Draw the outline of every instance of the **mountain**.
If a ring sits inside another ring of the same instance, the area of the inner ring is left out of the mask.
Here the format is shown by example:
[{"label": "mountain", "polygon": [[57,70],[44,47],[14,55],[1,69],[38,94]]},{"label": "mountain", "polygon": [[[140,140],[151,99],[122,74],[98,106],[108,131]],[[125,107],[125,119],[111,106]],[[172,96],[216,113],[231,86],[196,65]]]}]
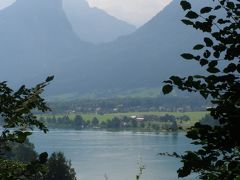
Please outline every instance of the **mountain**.
[{"label": "mountain", "polygon": [[81,41],[74,32],[62,8],[62,0],[17,0],[12,6],[0,11],[0,22],[1,26],[0,31],[0,61],[1,59],[0,74],[1,80],[6,80],[13,84],[20,84],[24,82],[38,82],[48,75],[55,74],[58,70],[72,59],[79,58],[85,52],[92,48],[91,44]]},{"label": "mountain", "polygon": [[[123,89],[127,89],[147,87],[157,87],[161,86],[161,82],[172,75],[185,75],[190,73],[194,74],[199,72],[197,63],[193,62],[185,61],[180,58],[180,53],[191,51],[192,47],[201,40],[201,33],[193,30],[192,28],[182,24],[181,20],[184,16],[184,13],[181,8],[178,0],[174,0],[174,1],[147,23],[136,31],[135,33],[120,38],[113,42],[100,45],[88,57],[88,62],[83,66],[76,61],[76,64],[72,64],[68,67],[71,69],[71,77],[77,77],[75,84],[73,79],[71,79],[71,86],[78,90],[91,90],[95,89],[100,90]],[[201,7],[201,3],[196,5],[197,7]]]},{"label": "mountain", "polygon": [[[0,73],[1,80],[7,80],[13,84],[22,84],[26,82],[29,84],[38,83],[48,75],[54,74],[56,78],[52,84],[48,92],[52,94],[98,92],[108,92],[142,88],[157,87],[161,86],[161,82],[172,75],[181,75],[199,72],[197,63],[181,60],[180,53],[191,51],[193,45],[200,41],[201,34],[182,24],[180,20],[184,15],[178,0],[175,0],[151,20],[133,33],[122,37],[112,42],[97,45],[93,45],[82,40],[75,33],[63,10],[61,0],[18,0],[14,5],[0,12],[0,23],[2,28],[0,30],[0,58],[1,60]],[[201,3],[195,6],[201,7]]]},{"label": "mountain", "polygon": [[121,36],[129,34],[135,31],[136,29],[134,26],[107,14],[106,12],[97,8],[90,8],[88,3],[84,0],[63,0],[63,6],[67,16],[74,30],[79,37],[81,39],[85,41],[90,42],[97,44],[105,42],[109,42],[114,40]]}]

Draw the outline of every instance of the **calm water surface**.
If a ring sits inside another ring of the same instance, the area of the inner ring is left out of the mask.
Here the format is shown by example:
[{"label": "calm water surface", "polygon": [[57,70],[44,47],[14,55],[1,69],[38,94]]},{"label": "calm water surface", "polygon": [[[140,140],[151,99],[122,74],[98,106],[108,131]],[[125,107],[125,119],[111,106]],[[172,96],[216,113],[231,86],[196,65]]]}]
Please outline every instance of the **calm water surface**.
[{"label": "calm water surface", "polygon": [[[105,180],[104,175],[107,175],[108,180],[135,180],[135,176],[139,172],[138,163],[142,162],[146,168],[143,173],[141,180],[173,180],[177,179],[176,170],[182,165],[174,158],[164,157],[156,155],[160,152],[182,152],[186,150],[193,149],[188,140],[184,135],[184,133],[159,133],[161,134],[147,133],[121,132],[93,131],[56,130],[51,130],[48,134],[44,134],[41,132],[34,132],[31,141],[34,142],[36,150],[39,152],[47,151],[49,153],[56,151],[61,151],[65,153],[67,159],[71,159],[72,165],[76,171],[78,180]],[[194,179],[192,176],[187,179]]]}]

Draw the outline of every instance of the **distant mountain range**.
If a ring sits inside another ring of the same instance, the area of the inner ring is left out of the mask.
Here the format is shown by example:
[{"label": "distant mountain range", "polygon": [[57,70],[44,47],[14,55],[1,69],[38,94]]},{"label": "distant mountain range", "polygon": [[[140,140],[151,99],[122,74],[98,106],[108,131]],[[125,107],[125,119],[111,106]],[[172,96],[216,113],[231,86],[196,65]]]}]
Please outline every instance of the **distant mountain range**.
[{"label": "distant mountain range", "polygon": [[[173,74],[182,75],[196,72],[196,65],[180,60],[180,54],[191,49],[194,44],[199,41],[200,36],[190,28],[182,24],[179,20],[184,16],[179,5],[179,1],[175,0],[168,6],[151,20],[133,33],[121,37],[114,41],[97,45],[92,44],[76,33],[77,29],[74,25],[75,20],[69,21],[63,10],[61,0],[18,0],[16,3],[4,10],[0,11],[0,22],[1,26],[0,33],[0,58],[1,60],[0,73],[1,80],[9,80],[9,84],[22,84],[26,82],[32,84],[40,81],[49,74],[54,74],[56,77],[49,90],[52,94],[71,93],[82,93],[99,90],[106,91],[113,89],[122,90],[149,87],[157,87],[161,86],[161,82]],[[92,9],[85,10],[91,13],[89,22],[94,22],[93,18],[95,13],[93,11],[99,12],[104,17],[108,16],[100,10]],[[112,17],[108,17],[110,21],[121,24],[125,27],[124,22],[118,22]],[[101,24],[95,24],[94,28],[88,31],[94,33],[96,27],[101,27]],[[96,38],[100,34],[96,34],[95,43],[104,41]],[[87,16],[81,19],[81,22],[88,20]],[[129,32],[135,29],[129,25]],[[91,25],[87,23],[84,31]],[[113,27],[111,32],[114,32],[117,38],[116,32]],[[88,37],[88,41],[93,41],[95,40]],[[77,7],[81,7],[81,2]]]},{"label": "distant mountain range", "polygon": [[64,0],[63,3],[64,10],[69,20],[72,25],[73,29],[79,37],[81,39],[85,41],[91,42],[96,44],[105,42],[109,42],[114,40],[121,36],[132,33],[136,30],[136,27],[107,14],[107,13],[102,10],[95,8],[90,8],[88,4],[85,0]]}]

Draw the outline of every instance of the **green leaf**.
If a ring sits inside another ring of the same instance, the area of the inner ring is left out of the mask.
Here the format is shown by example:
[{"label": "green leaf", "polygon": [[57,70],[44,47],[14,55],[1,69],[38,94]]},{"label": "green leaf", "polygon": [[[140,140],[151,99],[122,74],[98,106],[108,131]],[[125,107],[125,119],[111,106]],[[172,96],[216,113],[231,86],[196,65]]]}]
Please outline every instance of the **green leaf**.
[{"label": "green leaf", "polygon": [[32,132],[24,132],[25,135],[28,136],[32,135]]},{"label": "green leaf", "polygon": [[201,57],[199,55],[197,56],[194,57],[195,60],[199,61]]},{"label": "green leaf", "polygon": [[209,61],[205,59],[201,59],[200,61],[200,65],[203,66],[207,64],[208,64]]},{"label": "green leaf", "polygon": [[195,19],[199,17],[199,16],[196,12],[192,11],[189,11],[186,15],[185,17],[187,17],[191,19]]},{"label": "green leaf", "polygon": [[52,81],[54,78],[54,76],[48,76],[46,80],[44,81],[48,82]]},{"label": "green leaf", "polygon": [[234,3],[229,1],[228,3],[227,1],[227,7],[230,9],[234,9],[235,8],[235,4]]},{"label": "green leaf", "polygon": [[206,50],[203,55],[204,55],[205,58],[209,58],[211,54],[211,52],[207,50]]},{"label": "green leaf", "polygon": [[179,86],[182,85],[182,81],[180,77],[176,76],[171,76],[170,78],[174,83],[174,84]]},{"label": "green leaf", "polygon": [[204,43],[205,42],[207,47],[209,47],[213,46],[213,41],[209,38],[205,37],[204,39]]},{"label": "green leaf", "polygon": [[215,67],[218,63],[218,61],[216,60],[211,61],[208,65],[208,66],[212,68],[213,67]]},{"label": "green leaf", "polygon": [[182,8],[184,11],[188,9],[191,9],[191,4],[188,2],[184,0],[180,2],[180,4],[182,7]]},{"label": "green leaf", "polygon": [[222,24],[231,23],[231,21],[229,20],[219,19],[217,22],[217,23]]},{"label": "green leaf", "polygon": [[221,9],[221,5],[217,5],[214,9],[214,10],[218,10]]},{"label": "green leaf", "polygon": [[194,23],[192,21],[185,19],[180,20],[185,24],[188,25],[193,25]]},{"label": "green leaf", "polygon": [[204,32],[211,32],[212,30],[212,23],[210,22],[200,22],[198,21],[195,23],[196,29],[199,29],[203,31]]},{"label": "green leaf", "polygon": [[221,71],[217,68],[215,67],[214,67],[210,67],[206,70],[211,73],[217,73]]},{"label": "green leaf", "polygon": [[199,79],[204,79],[205,77],[206,76],[199,75],[195,75],[194,78]]},{"label": "green leaf", "polygon": [[201,44],[197,44],[197,45],[193,47],[193,50],[199,50],[205,47],[204,46],[204,45]]},{"label": "green leaf", "polygon": [[215,58],[219,58],[220,56],[220,52],[219,51],[215,51],[213,54]]},{"label": "green leaf", "polygon": [[39,161],[43,164],[47,162],[48,157],[48,153],[46,152],[42,153],[39,155]]},{"label": "green leaf", "polygon": [[237,70],[237,68],[236,64],[232,63],[231,63],[223,70],[225,74],[226,73],[233,72]]},{"label": "green leaf", "polygon": [[215,15],[211,15],[207,18],[211,20],[217,19],[216,18],[216,16]]},{"label": "green leaf", "polygon": [[164,94],[168,94],[173,90],[173,86],[168,84],[168,85],[163,86],[162,91]]},{"label": "green leaf", "polygon": [[212,7],[205,7],[201,9],[200,12],[202,14],[209,13],[212,9]]},{"label": "green leaf", "polygon": [[184,59],[191,60],[189,59],[194,59],[194,56],[192,54],[188,53],[185,53],[181,55]]},{"label": "green leaf", "polygon": [[186,167],[186,166],[182,168],[177,171],[179,179],[180,178],[185,177],[189,175],[191,172],[191,168],[190,167]]},{"label": "green leaf", "polygon": [[25,139],[26,141],[27,136],[28,135],[20,131],[15,133],[17,134],[17,137],[16,141],[19,143],[24,143]]}]

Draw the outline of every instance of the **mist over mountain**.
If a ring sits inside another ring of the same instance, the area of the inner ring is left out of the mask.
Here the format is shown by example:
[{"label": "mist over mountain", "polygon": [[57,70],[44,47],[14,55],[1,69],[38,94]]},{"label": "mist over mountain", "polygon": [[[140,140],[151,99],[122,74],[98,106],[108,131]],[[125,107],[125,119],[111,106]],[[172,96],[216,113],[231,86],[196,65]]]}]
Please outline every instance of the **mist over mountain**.
[{"label": "mist over mountain", "polygon": [[126,89],[146,87],[157,87],[161,86],[161,82],[172,75],[182,75],[192,73],[197,73],[197,64],[182,60],[180,54],[187,51],[191,51],[193,45],[199,41],[201,37],[197,32],[186,26],[180,21],[184,15],[178,0],[174,1],[151,20],[131,35],[125,36],[113,42],[99,45],[95,51],[89,55],[88,62],[81,70],[81,65],[73,64],[68,68],[73,70],[71,72],[71,77],[82,77],[78,79],[78,83],[71,83],[77,87],[75,89],[83,90],[88,89]]},{"label": "mist over mountain", "polygon": [[189,50],[198,42],[197,33],[190,28],[182,24],[180,20],[184,15],[179,5],[179,1],[175,0],[150,21],[133,33],[122,37],[112,42],[96,45],[86,42],[77,36],[63,10],[61,0],[17,0],[16,3],[0,12],[0,23],[2,28],[0,30],[0,57],[1,61],[0,74],[1,80],[8,80],[10,84],[31,84],[39,82],[48,76],[54,74],[56,77],[49,90],[51,94],[74,93],[82,93],[94,91],[109,91],[113,89],[121,90],[150,87],[157,87],[161,86],[161,82],[173,74],[178,75],[189,74],[189,70],[195,73],[197,65],[193,63],[185,62],[180,58],[180,54]]},{"label": "mist over mountain", "polygon": [[1,26],[0,31],[0,55],[1,63],[0,70],[1,80],[7,80],[12,84],[20,82],[39,82],[40,79],[50,74],[55,74],[57,69],[65,63],[73,58],[76,59],[83,53],[80,52],[86,52],[93,46],[88,43],[81,41],[73,31],[71,25],[68,21],[62,7],[62,0],[18,0],[13,5],[1,11],[0,12],[0,22]]},{"label": "mist over mountain", "polygon": [[112,41],[116,39],[120,36],[130,34],[136,30],[135,26],[129,24],[112,16],[109,15],[104,11],[97,8],[90,8],[88,3],[84,0],[63,0],[63,7],[69,20],[72,25],[73,29],[79,37],[81,39],[88,42],[96,43],[100,43]]}]

